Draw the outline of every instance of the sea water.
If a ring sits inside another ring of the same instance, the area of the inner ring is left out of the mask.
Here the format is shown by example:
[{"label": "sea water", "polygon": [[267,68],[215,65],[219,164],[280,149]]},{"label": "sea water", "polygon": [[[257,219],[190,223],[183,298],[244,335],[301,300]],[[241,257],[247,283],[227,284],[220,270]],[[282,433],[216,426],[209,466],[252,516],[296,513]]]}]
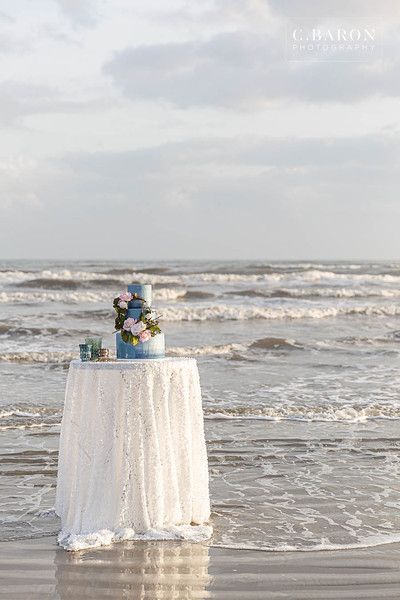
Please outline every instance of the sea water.
[{"label": "sea water", "polygon": [[68,362],[79,355],[78,345],[89,334],[101,335],[105,346],[114,348],[112,299],[134,280],[154,284],[154,304],[159,310],[170,356],[192,355],[197,358],[200,370],[211,483],[213,545],[275,550],[311,550],[368,546],[400,540],[400,302],[400,263],[226,262],[91,262],[16,261],[0,263],[0,540],[53,535],[59,528],[59,522],[52,512],[55,494],[58,440]]}]

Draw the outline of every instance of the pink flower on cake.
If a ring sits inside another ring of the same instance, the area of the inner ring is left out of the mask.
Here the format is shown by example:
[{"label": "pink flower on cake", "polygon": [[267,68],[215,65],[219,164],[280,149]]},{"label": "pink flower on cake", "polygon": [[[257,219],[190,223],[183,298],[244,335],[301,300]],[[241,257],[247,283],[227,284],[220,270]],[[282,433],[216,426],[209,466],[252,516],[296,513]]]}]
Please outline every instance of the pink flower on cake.
[{"label": "pink flower on cake", "polygon": [[133,335],[138,335],[146,329],[146,325],[141,321],[139,321],[131,325],[131,327],[130,330]]},{"label": "pink flower on cake", "polygon": [[133,318],[130,317],[126,319],[123,324],[123,329],[127,331],[131,330],[132,326],[133,326],[136,324],[136,320]]},{"label": "pink flower on cake", "polygon": [[118,304],[119,308],[124,309],[126,309],[128,305],[126,301],[122,301],[121,299]]},{"label": "pink flower on cake", "polygon": [[142,331],[139,335],[140,342],[142,343],[150,339],[151,338],[151,334],[149,330]]},{"label": "pink flower on cake", "polygon": [[132,300],[132,294],[129,292],[123,292],[119,294],[119,299],[124,302],[128,302]]}]

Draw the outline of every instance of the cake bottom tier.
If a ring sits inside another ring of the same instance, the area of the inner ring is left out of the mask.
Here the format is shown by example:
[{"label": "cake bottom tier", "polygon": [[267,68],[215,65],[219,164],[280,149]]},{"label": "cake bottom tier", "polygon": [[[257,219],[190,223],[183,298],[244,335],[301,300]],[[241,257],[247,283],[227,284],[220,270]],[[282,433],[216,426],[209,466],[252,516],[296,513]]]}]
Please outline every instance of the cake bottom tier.
[{"label": "cake bottom tier", "polygon": [[164,333],[159,333],[145,342],[140,343],[135,346],[129,343],[125,343],[122,339],[119,331],[116,335],[116,349],[117,359],[142,359],[161,358],[165,356],[165,338]]}]

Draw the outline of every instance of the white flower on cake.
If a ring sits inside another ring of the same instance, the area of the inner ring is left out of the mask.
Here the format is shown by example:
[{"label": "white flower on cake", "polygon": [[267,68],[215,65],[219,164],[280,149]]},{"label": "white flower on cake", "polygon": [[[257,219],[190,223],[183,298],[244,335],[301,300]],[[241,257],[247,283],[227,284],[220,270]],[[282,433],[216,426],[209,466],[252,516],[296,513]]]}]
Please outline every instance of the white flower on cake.
[{"label": "white flower on cake", "polygon": [[150,321],[152,320],[156,320],[157,318],[157,314],[153,311],[146,314],[146,320]]},{"label": "white flower on cake", "polygon": [[131,293],[129,292],[121,292],[119,296],[119,300],[122,301],[127,302],[131,301],[133,297]]},{"label": "white flower on cake", "polygon": [[137,322],[134,318],[130,317],[129,317],[124,321],[123,325],[123,329],[127,331],[130,331],[132,326]]},{"label": "white flower on cake", "polygon": [[118,304],[119,308],[124,309],[126,309],[128,306],[127,302],[121,300]]},{"label": "white flower on cake", "polygon": [[132,326],[130,328],[131,333],[134,335],[138,335],[146,329],[146,325],[141,321],[139,321],[132,324]]}]

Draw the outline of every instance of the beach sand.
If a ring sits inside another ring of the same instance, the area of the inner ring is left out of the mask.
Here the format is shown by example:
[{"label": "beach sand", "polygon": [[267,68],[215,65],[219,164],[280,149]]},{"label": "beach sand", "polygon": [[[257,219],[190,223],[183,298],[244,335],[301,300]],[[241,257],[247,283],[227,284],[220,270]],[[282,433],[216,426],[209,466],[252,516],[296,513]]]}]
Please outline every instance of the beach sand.
[{"label": "beach sand", "polygon": [[400,544],[384,545],[366,549],[317,552],[269,552],[208,547],[203,545],[175,542],[127,542],[100,549],[69,553],[57,547],[54,537],[0,543],[0,598],[10,600],[43,600],[48,599],[75,600],[93,598],[166,599],[199,599],[206,598],[251,600],[256,599],[326,600],[389,599],[400,599]]}]

